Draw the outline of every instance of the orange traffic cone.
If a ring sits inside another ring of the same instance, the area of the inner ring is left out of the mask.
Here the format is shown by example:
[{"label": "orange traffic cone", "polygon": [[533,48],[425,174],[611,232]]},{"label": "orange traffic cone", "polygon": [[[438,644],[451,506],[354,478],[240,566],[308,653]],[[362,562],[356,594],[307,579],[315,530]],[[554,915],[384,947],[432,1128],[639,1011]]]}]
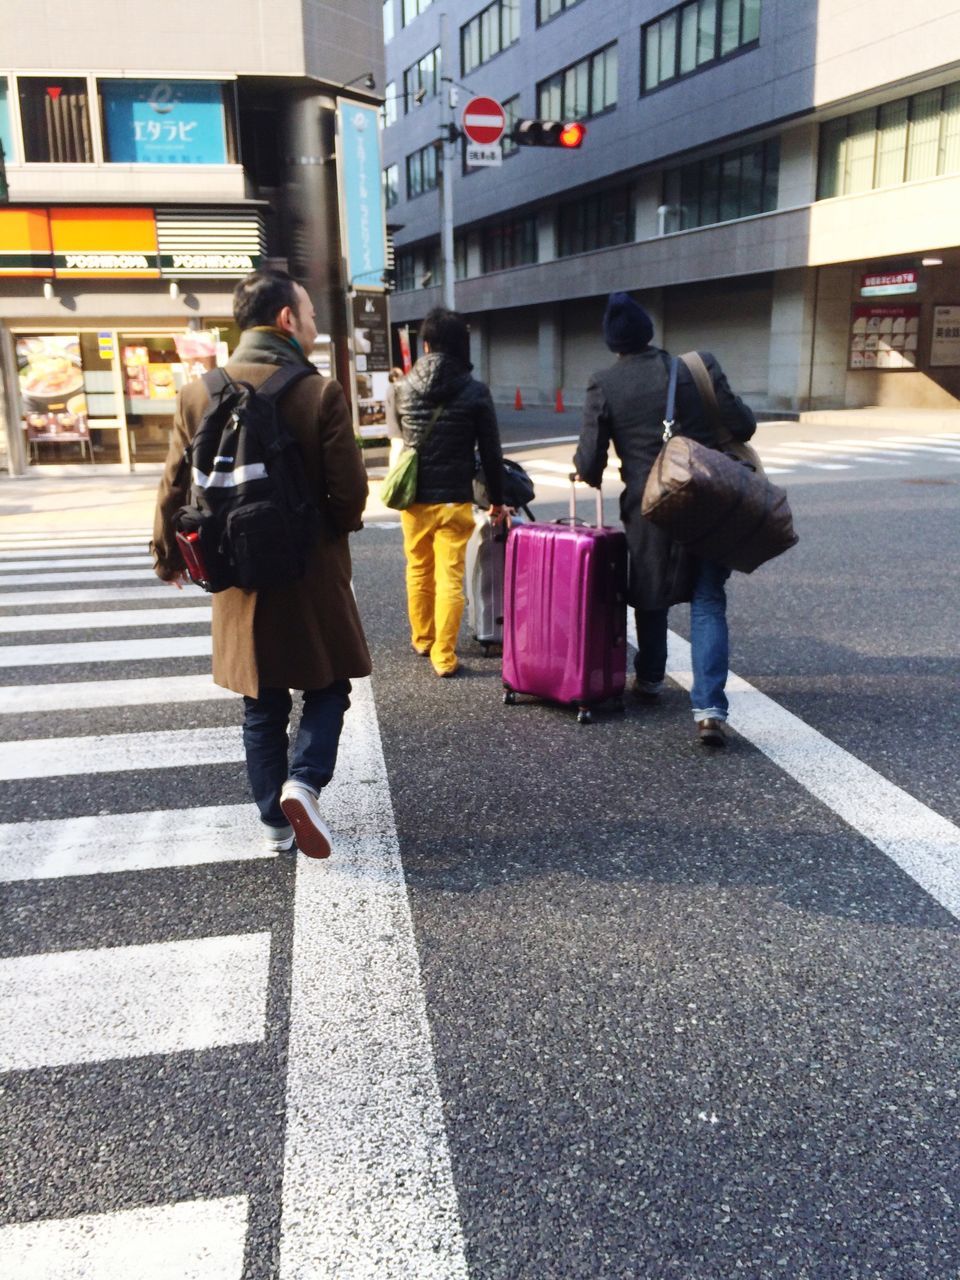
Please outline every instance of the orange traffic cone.
[{"label": "orange traffic cone", "polygon": [[514,406],[516,410],[523,410],[524,406],[519,385],[516,389],[515,400]]},{"label": "orange traffic cone", "polygon": [[556,393],[555,410],[556,413],[565,413],[565,408],[563,398],[562,388],[558,388]]}]

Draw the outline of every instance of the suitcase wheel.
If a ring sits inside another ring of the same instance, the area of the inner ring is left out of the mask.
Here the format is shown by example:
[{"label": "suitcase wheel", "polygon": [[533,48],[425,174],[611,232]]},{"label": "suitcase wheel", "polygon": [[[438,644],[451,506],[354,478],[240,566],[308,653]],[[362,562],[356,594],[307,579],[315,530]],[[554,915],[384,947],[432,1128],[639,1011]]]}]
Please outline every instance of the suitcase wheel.
[{"label": "suitcase wheel", "polygon": [[517,694],[511,689],[504,687],[503,702],[506,705],[515,705],[517,702]]},{"label": "suitcase wheel", "polygon": [[593,718],[591,710],[586,707],[580,707],[577,716],[577,722],[580,724],[588,724],[592,723]]}]

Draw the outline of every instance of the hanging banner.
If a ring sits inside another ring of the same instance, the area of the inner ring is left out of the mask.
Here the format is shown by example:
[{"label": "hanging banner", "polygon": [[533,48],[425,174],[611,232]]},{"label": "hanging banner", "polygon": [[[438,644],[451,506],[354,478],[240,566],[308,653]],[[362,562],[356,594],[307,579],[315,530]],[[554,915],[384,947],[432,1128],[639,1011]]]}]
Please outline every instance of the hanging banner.
[{"label": "hanging banner", "polygon": [[338,131],[338,151],[341,203],[341,235],[346,266],[346,288],[356,290],[383,290],[387,261],[385,214],[383,198],[379,108],[340,98],[337,109]]}]

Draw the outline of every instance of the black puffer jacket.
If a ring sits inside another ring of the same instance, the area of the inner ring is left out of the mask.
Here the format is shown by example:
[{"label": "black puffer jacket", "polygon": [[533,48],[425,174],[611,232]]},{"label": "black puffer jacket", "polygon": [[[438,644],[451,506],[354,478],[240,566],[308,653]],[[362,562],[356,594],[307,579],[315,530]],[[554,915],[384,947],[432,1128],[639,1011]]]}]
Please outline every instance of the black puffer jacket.
[{"label": "black puffer jacket", "polygon": [[[492,505],[503,504],[503,478],[502,453],[495,411],[488,388],[471,376],[470,367],[447,355],[431,353],[420,358],[407,378],[397,384],[396,413],[404,444],[420,446],[416,502],[424,503],[472,502],[475,448],[479,450]],[[444,407],[424,444],[420,444],[438,404]]]}]

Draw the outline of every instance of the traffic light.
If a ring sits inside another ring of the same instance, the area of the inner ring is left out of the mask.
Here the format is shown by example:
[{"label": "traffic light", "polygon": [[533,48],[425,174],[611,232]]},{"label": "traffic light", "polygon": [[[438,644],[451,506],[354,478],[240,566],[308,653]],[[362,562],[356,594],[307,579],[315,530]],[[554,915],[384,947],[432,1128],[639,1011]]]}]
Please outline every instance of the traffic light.
[{"label": "traffic light", "polygon": [[586,134],[586,128],[582,123],[532,119],[519,121],[512,131],[511,136],[515,144],[523,146],[556,147],[575,149],[580,147]]}]

